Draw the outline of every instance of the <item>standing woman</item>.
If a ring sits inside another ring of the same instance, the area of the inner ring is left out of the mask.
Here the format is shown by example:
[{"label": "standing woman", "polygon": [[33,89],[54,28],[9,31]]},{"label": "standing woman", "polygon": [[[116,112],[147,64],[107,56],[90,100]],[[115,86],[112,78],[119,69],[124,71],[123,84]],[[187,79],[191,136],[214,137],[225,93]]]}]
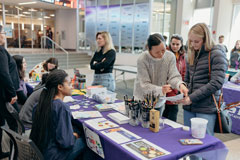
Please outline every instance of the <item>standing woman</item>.
[{"label": "standing woman", "polygon": [[116,56],[116,52],[114,47],[113,44],[111,36],[108,32],[104,31],[102,32],[98,32],[96,35],[96,39],[98,47],[98,49],[95,53],[90,63],[91,69],[95,71],[93,84],[91,85],[102,85],[108,89],[109,90],[113,92],[115,91],[115,81],[112,72]]},{"label": "standing woman", "polygon": [[[216,107],[213,98],[212,93],[215,96],[217,101],[218,101],[224,81],[225,77],[225,73],[227,69],[227,61],[224,50],[221,46],[215,44],[211,36],[211,34],[206,24],[204,23],[198,23],[193,26],[190,30],[188,34],[188,57],[186,75],[184,80],[188,87],[189,91],[189,96],[185,97],[182,101],[184,110],[184,125],[189,126],[191,125],[190,120],[191,118],[198,117],[203,118],[208,120],[207,129],[207,134],[214,135],[214,129],[216,118]],[[210,55],[210,64],[211,74],[209,74],[209,53]]]},{"label": "standing woman", "polygon": [[230,61],[230,67],[233,68],[240,69],[240,40],[237,40],[235,45],[233,49],[231,50]]},{"label": "standing woman", "polygon": [[37,104],[35,112],[33,115],[33,120],[32,129],[30,137],[34,142],[40,150],[44,156],[44,159],[49,160],[73,160],[83,152],[85,148],[84,138],[79,135],[73,131],[73,127],[71,121],[72,118],[71,113],[69,106],[64,103],[63,100],[65,96],[71,96],[71,88],[67,73],[62,70],[54,70],[48,75],[46,82],[45,87],[41,93],[38,105]]},{"label": "standing woman", "polygon": [[[4,47],[3,47],[5,43],[5,33],[3,29],[2,25],[0,25],[0,126],[2,126],[5,124],[5,120],[8,124],[9,128],[15,131],[16,131],[17,127],[17,123],[16,121],[11,115],[8,111],[6,107],[6,103],[8,102],[12,104],[15,104],[17,97],[16,91],[19,87],[19,78],[18,73],[17,66],[14,60]],[[2,130],[0,127],[0,159],[7,157],[9,155],[6,153],[2,152],[2,148],[1,144],[2,140]],[[18,110],[17,105],[13,107]]]},{"label": "standing woman", "polygon": [[20,55],[14,55],[13,58],[15,61],[17,65],[19,77],[20,79],[20,86],[18,90],[17,91],[18,100],[17,101],[19,109],[21,109],[22,105],[24,105],[25,101],[26,101],[28,96],[27,96],[28,94],[26,84],[24,80],[25,78],[25,74],[26,68],[27,66],[26,61],[24,57]]},{"label": "standing woman", "polygon": [[[174,54],[176,58],[176,65],[179,72],[181,75],[183,81],[186,71],[185,53],[185,51],[183,45],[183,38],[179,35],[175,34],[171,37],[170,41],[169,50],[174,53]],[[176,122],[177,121],[178,105],[176,104],[171,103],[170,101],[166,101],[165,108],[164,113],[163,111],[163,116],[171,120]],[[174,89],[172,91],[166,94],[167,97],[173,96],[177,96],[175,95],[178,94],[178,90]]]}]

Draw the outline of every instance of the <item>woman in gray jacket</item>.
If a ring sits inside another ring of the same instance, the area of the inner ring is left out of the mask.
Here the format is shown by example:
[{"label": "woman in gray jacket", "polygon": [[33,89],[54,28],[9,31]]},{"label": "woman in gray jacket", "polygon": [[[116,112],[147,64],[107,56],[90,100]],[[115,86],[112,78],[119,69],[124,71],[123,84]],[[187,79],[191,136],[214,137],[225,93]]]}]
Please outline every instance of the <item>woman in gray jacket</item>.
[{"label": "woman in gray jacket", "polygon": [[[188,87],[189,91],[188,96],[182,102],[184,106],[184,125],[189,126],[191,125],[190,120],[191,118],[198,117],[203,118],[208,120],[207,129],[207,133],[214,136],[214,127],[216,119],[216,108],[215,104],[213,100],[212,94],[214,94],[217,100],[219,99],[220,91],[224,82],[225,77],[225,73],[227,69],[227,61],[224,50],[220,45],[216,46],[211,36],[211,34],[206,24],[202,23],[198,23],[191,28],[188,34],[188,58],[186,74],[184,80]],[[209,74],[209,53],[210,55],[210,62],[211,74]]]}]

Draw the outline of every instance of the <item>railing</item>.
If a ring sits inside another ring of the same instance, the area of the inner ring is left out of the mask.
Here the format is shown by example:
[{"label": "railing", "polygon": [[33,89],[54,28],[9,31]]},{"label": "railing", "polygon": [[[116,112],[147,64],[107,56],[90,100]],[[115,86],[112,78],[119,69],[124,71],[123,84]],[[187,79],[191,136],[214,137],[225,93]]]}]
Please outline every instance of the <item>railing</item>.
[{"label": "railing", "polygon": [[[90,54],[93,55],[93,54],[96,50],[96,43],[91,41],[90,39],[86,38],[84,39],[80,39],[79,42],[79,47],[82,47],[79,49],[83,49],[83,47],[85,51],[86,50],[93,52]],[[90,48],[88,49],[87,50],[87,45],[88,43]]]},{"label": "railing", "polygon": [[[69,55],[68,51],[67,51],[62,47],[50,38],[46,36],[42,36],[41,39],[41,48],[44,52],[45,53],[46,40],[47,38],[50,42],[51,40],[52,46],[52,50],[53,54],[52,52],[53,57],[55,57],[55,46],[56,46],[60,49],[65,53],[67,54],[67,70],[68,68],[69,59]],[[44,41],[44,45],[43,43]]]}]

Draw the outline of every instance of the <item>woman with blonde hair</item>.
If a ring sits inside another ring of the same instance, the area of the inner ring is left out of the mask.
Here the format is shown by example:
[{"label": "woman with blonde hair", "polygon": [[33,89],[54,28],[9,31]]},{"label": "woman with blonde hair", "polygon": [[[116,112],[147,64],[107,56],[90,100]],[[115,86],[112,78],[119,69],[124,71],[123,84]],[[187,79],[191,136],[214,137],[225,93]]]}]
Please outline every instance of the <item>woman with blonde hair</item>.
[{"label": "woman with blonde hair", "polygon": [[108,89],[109,90],[114,92],[115,90],[115,81],[112,72],[116,56],[116,52],[112,42],[112,40],[111,36],[108,32],[104,31],[102,32],[98,32],[96,35],[96,39],[98,47],[98,48],[93,57],[90,63],[91,69],[94,70],[95,70],[94,79],[92,85],[102,85]]},{"label": "woman with blonde hair", "polygon": [[[189,95],[181,101],[184,106],[184,125],[189,126],[191,125],[190,119],[196,117],[203,118],[208,120],[207,129],[207,133],[214,136],[214,127],[216,119],[216,107],[213,98],[213,94],[218,102],[219,97],[224,81],[225,77],[225,73],[227,69],[227,61],[224,50],[221,46],[215,44],[211,36],[211,34],[206,24],[204,23],[198,23],[193,26],[190,30],[188,34],[188,59],[186,73],[184,80],[188,87],[189,91]],[[210,73],[209,75],[209,65],[210,67]]]}]

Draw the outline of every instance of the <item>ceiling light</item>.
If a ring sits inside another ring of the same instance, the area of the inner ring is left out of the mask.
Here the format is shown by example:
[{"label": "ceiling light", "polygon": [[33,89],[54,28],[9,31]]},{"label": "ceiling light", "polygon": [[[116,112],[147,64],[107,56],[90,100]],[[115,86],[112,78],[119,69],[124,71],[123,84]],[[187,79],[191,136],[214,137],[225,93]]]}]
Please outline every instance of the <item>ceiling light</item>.
[{"label": "ceiling light", "polygon": [[50,14],[51,18],[52,17],[56,16],[54,14]]},{"label": "ceiling light", "polygon": [[15,8],[18,8],[16,9],[22,10],[22,8],[15,6]]},{"label": "ceiling light", "polygon": [[44,18],[49,19],[51,17],[45,16],[44,17]]},{"label": "ceiling light", "polygon": [[27,2],[17,3],[20,5],[25,5],[38,3],[35,1],[33,2]]},{"label": "ceiling light", "polygon": [[27,10],[33,12],[37,11],[38,10],[32,9]]},{"label": "ceiling light", "polygon": [[29,12],[23,12],[21,13],[28,14],[32,14]]},{"label": "ceiling light", "polygon": [[38,18],[38,20],[42,20],[42,18]]}]

